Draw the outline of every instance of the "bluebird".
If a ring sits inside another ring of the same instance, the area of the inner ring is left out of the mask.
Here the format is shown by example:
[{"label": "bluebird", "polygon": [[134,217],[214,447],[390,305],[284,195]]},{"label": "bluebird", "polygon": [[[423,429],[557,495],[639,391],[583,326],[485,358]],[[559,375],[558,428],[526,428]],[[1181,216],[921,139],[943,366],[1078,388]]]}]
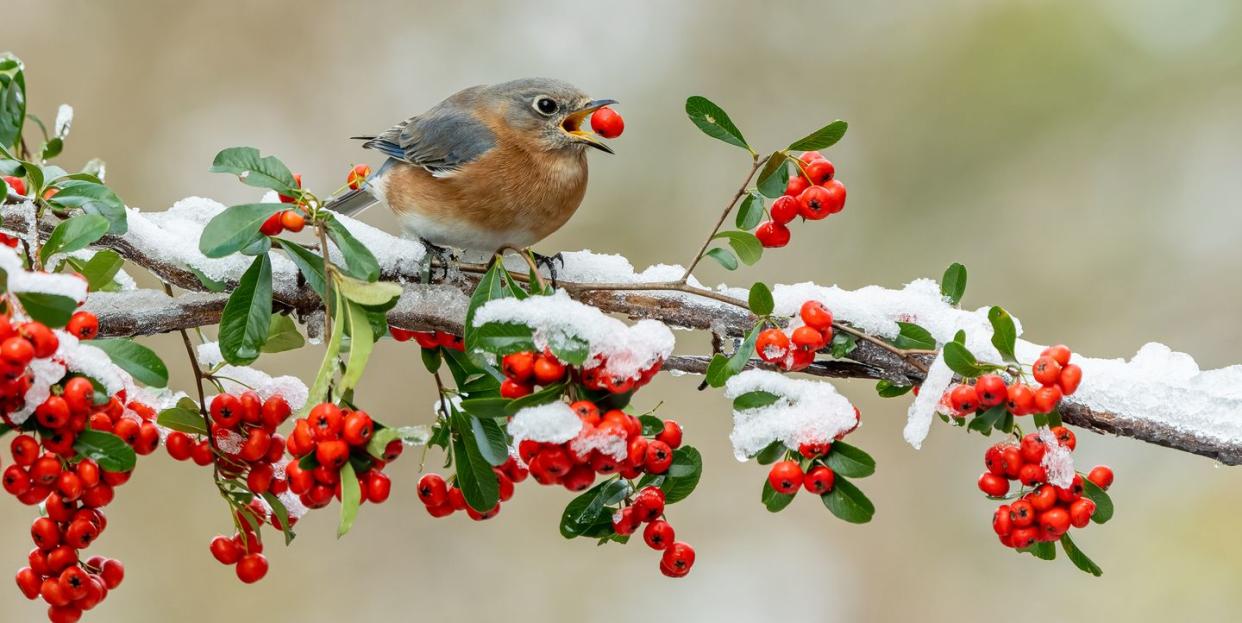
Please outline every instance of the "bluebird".
[{"label": "bluebird", "polygon": [[584,196],[588,178],[587,147],[613,154],[613,150],[582,125],[591,113],[615,100],[593,100],[567,82],[543,78],[528,78],[498,84],[471,87],[454,94],[422,114],[410,118],[377,135],[352,138],[364,140],[363,147],[380,151],[388,160],[362,187],[331,202],[328,207],[350,214],[382,200],[395,213],[406,236],[418,238],[437,247],[451,247],[490,254],[506,246],[525,249],[561,228],[578,208]]}]

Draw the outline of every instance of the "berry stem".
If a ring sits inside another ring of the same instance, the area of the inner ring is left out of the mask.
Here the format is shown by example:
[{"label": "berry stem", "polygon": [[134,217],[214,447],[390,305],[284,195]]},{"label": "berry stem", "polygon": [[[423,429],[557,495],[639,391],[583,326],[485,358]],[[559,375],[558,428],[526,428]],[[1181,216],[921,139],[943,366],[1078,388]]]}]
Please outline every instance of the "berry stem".
[{"label": "berry stem", "polygon": [[702,246],[681,277],[679,283],[686,284],[693,271],[701,260],[716,235],[740,198],[745,194],[750,182],[767,158],[760,158],[755,153],[752,167],[741,185],[725,207],[714,227],[704,242]]}]

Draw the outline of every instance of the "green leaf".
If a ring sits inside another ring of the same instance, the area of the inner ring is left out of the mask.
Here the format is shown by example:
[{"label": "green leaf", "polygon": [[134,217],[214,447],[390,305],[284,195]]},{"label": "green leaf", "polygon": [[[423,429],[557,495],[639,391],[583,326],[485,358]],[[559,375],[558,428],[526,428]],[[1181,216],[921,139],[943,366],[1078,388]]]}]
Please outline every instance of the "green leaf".
[{"label": "green leaf", "polygon": [[824,505],[836,516],[845,521],[853,523],[867,523],[873,518],[875,511],[873,503],[855,485],[845,478],[837,477],[832,490],[821,495]]},{"label": "green leaf", "polygon": [[352,390],[360,380],[373,349],[375,340],[366,310],[357,303],[350,301],[343,308],[338,308],[338,313],[347,313],[347,325],[350,335],[349,352],[345,370],[341,377],[338,390],[343,393]]},{"label": "green leaf", "polygon": [[285,538],[285,542],[286,546],[290,544],[296,535],[292,532],[289,520],[288,511],[283,502],[274,495],[269,492],[264,492],[261,497],[266,501],[279,523]]},{"label": "green leaf", "polygon": [[236,288],[230,296],[223,310],[220,323],[219,342],[223,357],[229,364],[244,365],[256,360],[269,333],[272,313],[272,276],[269,256],[265,254],[256,257],[251,266],[242,276]]},{"label": "green leaf", "polygon": [[590,353],[590,344],[585,340],[573,336],[569,336],[564,341],[558,340],[556,344],[550,346],[550,349],[559,360],[567,365],[580,366],[585,363],[587,358]]},{"label": "green leaf", "polygon": [[[332,331],[329,338],[325,354],[315,379],[309,391],[307,403],[302,411],[307,412],[315,405],[325,400],[330,384],[337,366],[337,357],[340,351],[341,343],[344,335],[345,317],[344,312],[334,314]],[[335,308],[341,311],[342,301],[339,293],[334,293]]]},{"label": "green leaf", "polygon": [[761,465],[769,465],[781,459],[785,454],[787,449],[780,440],[775,440],[763,449],[758,452],[753,458]]},{"label": "green leaf", "polygon": [[207,291],[217,293],[226,291],[228,287],[226,283],[214,280],[201,271],[191,266],[185,267],[194,275]]},{"label": "green leaf", "polygon": [[328,235],[344,256],[347,272],[354,277],[370,282],[374,282],[379,278],[380,270],[377,260],[368,248],[356,239],[338,219],[330,219],[326,224]]},{"label": "green leaf", "polygon": [[591,527],[605,521],[610,525],[611,521],[607,514],[607,507],[618,503],[626,497],[631,491],[630,483],[623,479],[609,479],[595,486],[571,500],[563,512],[559,528],[561,535],[568,539],[584,535]]},{"label": "green leaf", "polygon": [[897,385],[885,379],[877,382],[876,389],[878,395],[883,398],[899,397],[911,391],[913,387],[912,385]]},{"label": "green leaf", "polygon": [[473,322],[474,316],[478,309],[491,300],[512,296],[512,292],[507,288],[502,274],[506,271],[500,261],[494,261],[480,279],[473,292],[466,311],[464,326],[464,337],[467,350],[472,351],[478,347],[478,340],[481,327],[476,329]]},{"label": "green leaf", "polygon": [[95,460],[103,470],[113,472],[128,472],[134,468],[136,461],[135,451],[121,439],[113,434],[88,428],[79,433],[73,447],[76,452],[85,457]]},{"label": "green leaf", "polygon": [[929,331],[917,324],[899,321],[898,324],[900,328],[899,334],[893,342],[896,347],[903,349],[919,349],[930,350],[936,348],[936,341]]},{"label": "green leaf", "polygon": [[457,482],[468,505],[478,511],[483,512],[490,510],[497,504],[499,498],[497,477],[491,466],[480,452],[478,443],[473,432],[472,422],[479,421],[455,409],[451,409],[450,421],[455,434],[452,443],[454,459],[456,463]]},{"label": "green leaf", "polygon": [[[762,324],[758,324],[751,330],[738,348],[731,357],[723,359],[723,355],[717,354],[709,365],[706,376],[707,383],[713,387],[721,387],[731,377],[741,372],[750,360],[751,355],[754,351],[758,335],[762,328]],[[717,358],[722,358],[725,363],[717,364]]]},{"label": "green leaf", "polygon": [[473,417],[480,418],[507,418],[513,414],[506,407],[514,401],[506,398],[495,396],[487,396],[489,397],[469,398],[463,399],[460,404],[461,408]]},{"label": "green leaf", "polygon": [[688,497],[696,487],[701,477],[702,469],[702,460],[699,451],[691,446],[682,446],[673,452],[673,461],[665,475],[659,487],[664,491],[666,503],[672,504]]},{"label": "green leaf", "polygon": [[729,372],[728,367],[729,358],[720,353],[715,353],[710,361],[705,374],[705,380],[710,387],[721,387],[732,374]]},{"label": "green leaf", "polygon": [[872,475],[875,470],[875,460],[866,452],[858,448],[840,441],[835,441],[824,461],[837,475],[852,478],[860,478]]},{"label": "green leaf", "polygon": [[978,377],[985,372],[973,354],[961,343],[955,341],[944,344],[943,353],[945,362],[953,371],[962,376],[968,378]]},{"label": "green leaf", "polygon": [[18,145],[26,117],[26,98],[23,65],[16,58],[6,54],[0,58],[0,84],[0,148]]},{"label": "green leaf", "polygon": [[1076,567],[1085,572],[1097,577],[1102,576],[1102,569],[1077,547],[1067,532],[1060,537],[1060,543],[1067,556]]},{"label": "green leaf", "polygon": [[786,161],[789,155],[783,151],[776,151],[768,158],[757,177],[756,188],[763,196],[774,199],[783,195],[786,189],[790,175]]},{"label": "green leaf", "polygon": [[734,411],[740,411],[764,407],[772,404],[780,400],[781,396],[764,391],[751,391],[743,394],[734,399],[732,407]]},{"label": "green leaf", "polygon": [[78,273],[87,279],[89,291],[98,291],[109,285],[124,264],[124,259],[116,252],[110,249],[103,249],[96,252],[89,260],[83,262],[69,257],[70,263]]},{"label": "green leaf", "polygon": [[401,295],[402,289],[399,284],[388,282],[366,282],[344,275],[338,275],[334,282],[345,298],[365,306],[380,306],[388,304]]},{"label": "green leaf", "polygon": [[433,374],[438,371],[442,362],[442,356],[439,348],[433,349],[420,349],[421,353],[421,357],[425,367],[428,372]]},{"label": "green leaf", "polygon": [[946,270],[941,281],[941,293],[952,305],[957,305],[963,297],[967,283],[967,270],[961,263],[953,263]]},{"label": "green leaf", "polygon": [[652,437],[661,433],[664,429],[664,424],[662,419],[652,415],[641,415],[638,418],[642,427],[642,435],[648,437]]},{"label": "green leaf", "polygon": [[687,114],[695,125],[708,136],[742,148],[754,153],[743,137],[740,131],[733,123],[724,110],[706,98],[699,96],[692,96],[686,100],[685,109]]},{"label": "green leaf", "polygon": [[843,332],[835,332],[830,347],[830,353],[833,358],[841,359],[846,357],[856,349],[857,345],[857,340],[853,335]]},{"label": "green leaf", "polygon": [[189,434],[202,435],[207,435],[206,424],[197,409],[188,410],[179,405],[161,411],[157,418],[157,423],[163,427]]},{"label": "green leaf", "polygon": [[845,135],[847,128],[847,122],[840,120],[836,120],[790,145],[788,149],[796,151],[814,151],[824,149],[837,143]]},{"label": "green leaf", "polygon": [[17,296],[26,312],[34,319],[52,328],[64,327],[73,313],[77,308],[77,302],[70,297],[42,292],[18,292]]},{"label": "green leaf", "polygon": [[988,318],[994,330],[991,342],[1006,361],[1016,363],[1016,357],[1014,353],[1017,335],[1013,319],[1002,307],[994,306],[989,309]]},{"label": "green leaf", "polygon": [[166,387],[169,375],[166,365],[154,351],[128,337],[116,339],[100,339],[92,340],[90,344],[102,350],[109,355],[113,363],[133,376],[138,381],[150,387]]},{"label": "green leaf", "polygon": [[41,150],[42,159],[46,161],[54,158],[63,151],[64,144],[63,139],[59,137],[55,137],[45,142]]},{"label": "green leaf", "polygon": [[501,356],[515,352],[534,350],[533,333],[530,328],[520,324],[491,322],[483,325],[475,329],[472,333],[475,338],[475,348]]},{"label": "green leaf", "polygon": [[296,323],[291,316],[283,314],[273,314],[267,338],[260,350],[265,353],[276,353],[299,349],[305,345],[305,340],[297,327]]},{"label": "green leaf", "polygon": [[[998,405],[978,414],[969,422],[967,429],[979,432],[985,436],[989,436],[994,428],[1003,428],[1003,421],[1008,414],[1008,410],[1002,405]],[[1012,428],[1012,422],[1008,425]]]},{"label": "green leaf", "polygon": [[1056,558],[1055,544],[1051,542],[1037,542],[1028,547],[1016,551],[1030,554],[1040,559],[1050,561]]},{"label": "green leaf", "polygon": [[121,235],[127,232],[127,217],[123,201],[108,187],[98,182],[71,178],[55,183],[58,191],[49,201],[52,205],[65,210],[78,208],[87,213],[97,215],[106,219],[109,224],[108,233]]},{"label": "green leaf", "polygon": [[737,269],[739,265],[736,257],[733,253],[723,248],[715,247],[708,250],[704,255],[710,257],[727,270],[732,271]]},{"label": "green leaf", "polygon": [[739,207],[735,222],[738,229],[743,230],[750,230],[755,228],[764,218],[764,205],[762,196],[755,192],[749,192],[742,201]]},{"label": "green leaf", "polygon": [[361,502],[361,491],[356,473],[351,462],[347,460],[340,470],[341,499],[340,518],[337,531],[337,537],[341,538],[350,531],[355,521]]},{"label": "green leaf", "polygon": [[499,466],[503,464],[509,459],[508,442],[505,431],[497,420],[484,418],[472,418],[470,420],[473,434],[481,456],[492,466]]},{"label": "green leaf", "polygon": [[286,253],[288,258],[296,265],[308,284],[320,297],[324,297],[325,280],[323,258],[298,243],[280,238],[273,239]]},{"label": "green leaf", "polygon": [[765,316],[772,313],[774,306],[773,296],[767,285],[761,282],[755,282],[749,291],[748,304],[751,312],[758,316]]},{"label": "green leaf", "polygon": [[506,410],[510,416],[514,415],[522,409],[549,403],[559,399],[564,392],[566,387],[565,383],[558,383],[545,387],[537,392],[510,401],[506,406]]},{"label": "green leaf", "polygon": [[1096,504],[1096,509],[1091,518],[1093,522],[1100,524],[1105,523],[1110,520],[1114,513],[1114,506],[1110,496],[1103,490],[1084,476],[1082,479],[1084,488],[1083,494],[1090,499]]},{"label": "green leaf", "polygon": [[60,222],[55,228],[46,242],[40,250],[40,257],[43,262],[47,262],[48,258],[57,253],[68,253],[82,249],[97,241],[108,231],[109,223],[104,217],[93,214],[82,214]]},{"label": "green leaf", "polygon": [[366,447],[367,453],[376,458],[383,458],[386,448],[392,441],[400,439],[406,444],[415,445],[425,445],[431,439],[432,433],[431,429],[425,425],[416,425],[401,427],[386,427],[377,429]]},{"label": "green leaf", "polygon": [[278,203],[256,203],[232,206],[219,213],[208,222],[199,238],[199,249],[207,258],[221,258],[240,251],[265,238],[259,229],[264,222],[274,214],[288,207]]},{"label": "green leaf", "polygon": [[769,481],[765,477],[761,497],[761,501],[768,511],[775,513],[779,512],[788,506],[795,498],[795,494],[784,494],[776,491],[771,485]]},{"label": "green leaf", "polygon": [[750,232],[740,231],[722,231],[715,235],[713,239],[726,239],[740,260],[747,265],[754,265],[762,256],[763,248],[757,237]]},{"label": "green leaf", "polygon": [[286,195],[294,195],[298,189],[297,181],[284,163],[274,156],[261,157],[258,149],[250,147],[234,147],[222,150],[215,157],[210,172],[227,173],[239,176],[243,183],[250,186],[275,190]]}]

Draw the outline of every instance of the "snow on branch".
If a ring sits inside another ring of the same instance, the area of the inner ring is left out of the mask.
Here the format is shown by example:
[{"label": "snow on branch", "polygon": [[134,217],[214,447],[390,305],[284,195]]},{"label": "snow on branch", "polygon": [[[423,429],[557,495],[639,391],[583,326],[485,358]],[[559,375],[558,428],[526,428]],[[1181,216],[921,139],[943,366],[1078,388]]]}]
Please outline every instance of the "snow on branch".
[{"label": "snow on branch", "polygon": [[[1080,391],[1062,404],[1065,423],[1206,456],[1228,465],[1242,464],[1242,365],[1202,371],[1192,357],[1158,344],[1146,344],[1131,361],[1075,357],[1086,376]],[[129,209],[130,231],[123,236],[107,235],[98,243],[185,292],[173,297],[152,289],[91,293],[85,306],[99,316],[103,334],[115,336],[150,335],[218,323],[228,294],[210,292],[199,275],[222,284],[226,293],[245,269],[244,262],[205,259],[197,250],[198,233],[220,204],[195,197],[178,203],[169,213],[149,213]],[[558,284],[572,299],[631,319],[652,319],[674,327],[710,331],[723,338],[739,338],[755,324],[753,315],[730,301],[747,298],[744,290],[705,287],[694,280],[674,288],[684,269],[673,265],[656,265],[638,273],[624,257],[583,252],[566,253]],[[928,329],[939,344],[949,341],[960,328],[966,330],[970,349],[981,357],[1000,360],[992,345],[986,310],[960,310],[942,300],[936,283],[923,278],[896,290],[872,285],[855,291],[806,283],[774,287],[776,314],[792,315],[804,300],[819,300],[832,309],[837,319],[876,338],[896,337],[899,321],[916,322]],[[351,219],[340,220],[373,251],[382,267],[382,278],[402,284],[403,293],[397,306],[388,313],[391,325],[407,329],[460,332],[469,296],[485,267],[466,263],[449,272],[447,281],[434,269],[435,284],[418,284],[423,247]],[[919,356],[917,366],[871,340],[859,340],[848,360],[820,361],[802,372],[823,377],[882,379],[902,385],[923,383],[930,356]],[[321,302],[286,258],[273,258],[275,308],[305,320],[320,310]],[[709,361],[705,356],[673,355],[664,366],[675,373],[703,374]],[[6,205],[3,228],[29,238],[29,211]],[[1019,339],[1018,360],[1030,363],[1042,347]],[[921,425],[910,425],[907,435],[914,444],[921,440]],[[39,237],[46,238],[56,224],[44,221],[39,226]],[[772,369],[754,359],[747,367]],[[515,272],[524,273],[524,265],[514,264]]]}]

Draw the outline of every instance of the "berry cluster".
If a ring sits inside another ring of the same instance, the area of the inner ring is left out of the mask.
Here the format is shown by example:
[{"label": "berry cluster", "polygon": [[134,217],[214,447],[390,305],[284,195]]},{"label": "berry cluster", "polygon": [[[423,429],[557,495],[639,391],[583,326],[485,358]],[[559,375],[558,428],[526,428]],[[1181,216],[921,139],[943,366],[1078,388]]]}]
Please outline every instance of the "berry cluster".
[{"label": "berry cluster", "polygon": [[325,507],[335,495],[339,499],[341,492],[341,469],[348,463],[354,467],[361,493],[361,501],[379,504],[387,500],[391,491],[391,481],[382,471],[386,463],[400,455],[402,448],[400,440],[390,442],[384,452],[384,459],[375,458],[367,452],[367,447],[376,429],[374,421],[366,412],[341,408],[331,403],[321,403],[313,408],[306,418],[297,420],[287,443],[288,452],[299,461],[289,463],[286,468],[289,490],[299,496],[305,506],[312,509]]},{"label": "berry cluster", "polygon": [[[298,208],[274,212],[259,228],[261,233],[267,236],[275,236],[285,231],[296,233],[301,231],[305,226],[305,217],[302,212],[303,203],[301,199],[280,194],[279,198],[282,203],[293,204]],[[300,173],[293,174],[298,188],[302,188],[302,178]]]},{"label": "berry cluster", "polygon": [[360,189],[372,172],[371,168],[365,164],[359,164],[352,167],[347,176],[347,185],[349,189],[354,190]]},{"label": "berry cluster", "polygon": [[500,385],[500,395],[505,398],[515,399],[532,394],[536,386],[549,386],[566,379],[567,367],[549,352],[538,354],[526,351],[505,355],[501,361],[501,371],[506,378]]},{"label": "berry cluster", "polygon": [[814,361],[817,352],[830,344],[833,337],[833,314],[819,301],[807,301],[800,307],[800,325],[791,325],[788,329],[770,328],[761,331],[757,338],[755,346],[757,356],[766,362],[781,366],[787,370],[803,370]]},{"label": "berry cluster", "polygon": [[761,223],[754,233],[764,247],[773,248],[786,246],[792,237],[787,225],[799,216],[806,220],[820,220],[844,210],[846,189],[843,183],[834,178],[835,166],[816,150],[802,153],[799,159],[798,174],[789,178],[784,195],[776,199],[770,209],[770,220]]},{"label": "berry cluster", "polygon": [[493,518],[499,513],[501,504],[513,498],[515,484],[526,479],[529,471],[512,457],[500,466],[493,468],[498,482],[499,499],[494,507],[485,511],[478,511],[467,504],[463,493],[454,478],[451,484],[438,474],[430,473],[421,476],[417,486],[417,497],[423,502],[428,513],[435,518],[447,517],[455,512],[464,510],[469,518],[475,521],[483,521]]},{"label": "berry cluster", "polygon": [[[227,478],[245,477],[248,489],[256,495],[267,493],[279,494],[284,492],[289,484],[283,479],[277,478],[275,466],[280,464],[285,455],[286,439],[275,431],[292,413],[291,407],[282,395],[274,395],[264,400],[254,391],[245,391],[237,395],[225,393],[214,396],[210,405],[211,433],[219,453],[216,463],[221,475]],[[174,458],[185,460],[187,448],[191,459],[200,441],[196,442],[183,434],[185,441],[178,440],[178,450]],[[171,452],[172,434],[169,443]]]},{"label": "berry cluster", "polygon": [[1071,350],[1063,345],[1055,345],[1045,349],[1031,367],[1032,377],[1042,386],[1036,389],[1018,379],[1008,385],[1000,375],[986,374],[977,378],[973,384],[959,384],[950,388],[942,401],[952,415],[960,418],[978,410],[984,410],[1003,404],[1015,417],[1039,413],[1050,413],[1056,409],[1064,396],[1071,395],[1077,390],[1082,378],[1082,369],[1075,364],[1070,363]]},{"label": "berry cluster", "polygon": [[647,524],[642,534],[644,542],[653,549],[663,552],[659,566],[661,572],[668,577],[683,577],[689,573],[695,561],[695,551],[691,546],[683,542],[675,540],[675,532],[671,524],[664,518],[665,502],[665,494],[659,487],[648,486],[639,490],[628,503],[617,510],[612,517],[613,530],[617,535],[627,536],[636,532],[643,523]]},{"label": "berry cluster", "polygon": [[[1049,448],[1037,433],[1028,433],[1017,443],[1000,443],[989,448],[985,455],[986,472],[979,477],[979,488],[990,497],[999,498],[1008,494],[1011,480],[1018,480],[1026,493],[1020,492],[1017,500],[998,507],[993,516],[993,528],[1005,546],[1023,550],[1038,542],[1055,542],[1072,527],[1084,528],[1096,511],[1096,503],[1083,495],[1083,476],[1076,473],[1069,487],[1059,487],[1047,482],[1047,473],[1041,462]],[[1097,465],[1086,478],[1102,489],[1107,489],[1113,481],[1112,469]],[[1051,429],[1059,445],[1071,451],[1077,446],[1073,433],[1060,426]]]},{"label": "berry cluster", "polygon": [[438,331],[412,331],[390,326],[390,333],[399,343],[414,340],[421,348],[432,350],[442,347],[460,352],[464,351],[464,342],[462,337],[451,333]]},{"label": "berry cluster", "polygon": [[624,129],[624,121],[620,114],[608,107],[604,107],[595,111],[591,116],[590,122],[592,130],[604,138],[611,139],[615,138],[621,135]]},{"label": "berry cluster", "polygon": [[[619,474],[626,479],[636,478],[645,473],[655,475],[664,474],[672,464],[674,450],[681,446],[683,434],[680,426],[675,420],[663,420],[663,429],[650,437],[643,436],[643,426],[635,416],[616,409],[601,413],[593,402],[582,400],[569,405],[582,421],[582,429],[575,439],[562,444],[540,443],[529,440],[521,441],[518,449],[521,460],[529,466],[531,476],[540,484],[549,485],[560,484],[570,491],[581,491],[591,487],[597,475]],[[611,453],[601,450],[610,444],[625,448],[624,453]],[[610,440],[615,443],[606,443],[599,440]]]}]

